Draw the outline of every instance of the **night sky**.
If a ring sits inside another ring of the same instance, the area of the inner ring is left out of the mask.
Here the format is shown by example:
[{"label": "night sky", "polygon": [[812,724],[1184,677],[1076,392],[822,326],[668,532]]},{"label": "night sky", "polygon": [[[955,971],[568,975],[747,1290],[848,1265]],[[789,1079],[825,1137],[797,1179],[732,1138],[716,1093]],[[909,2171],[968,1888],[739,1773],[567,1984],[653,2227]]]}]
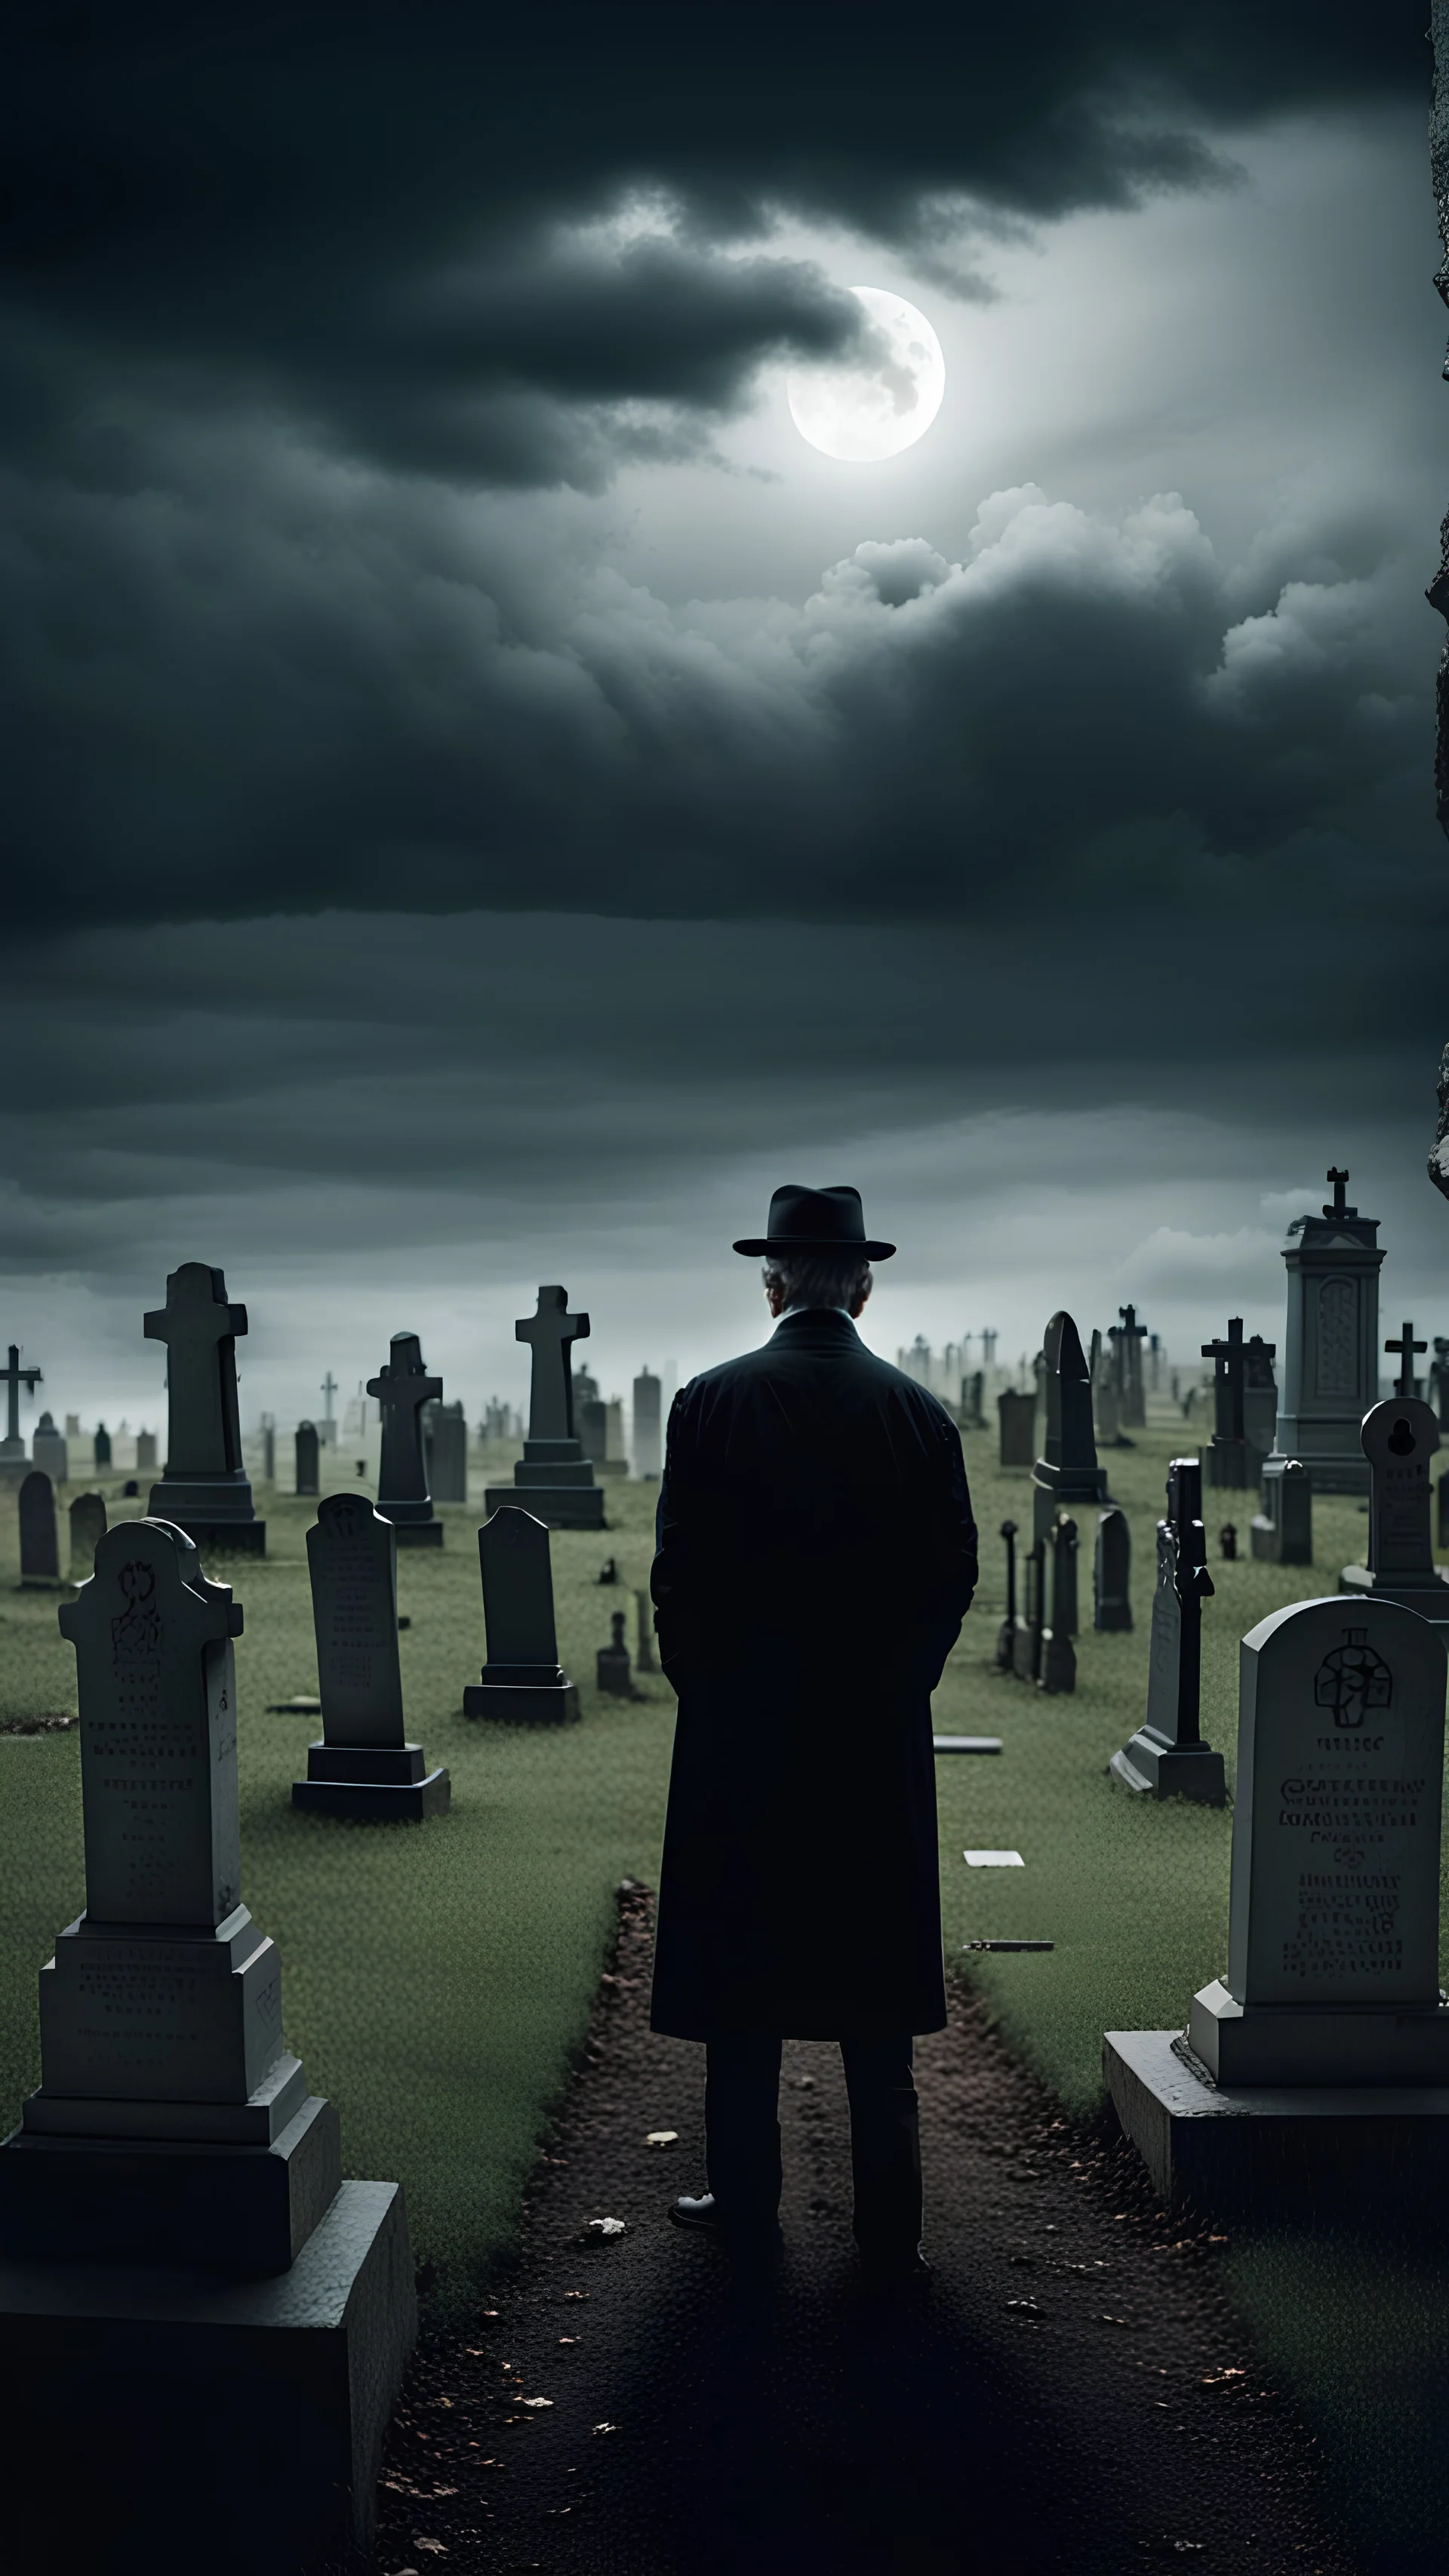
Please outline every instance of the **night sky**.
[{"label": "night sky", "polygon": [[[1423,600],[1448,490],[1422,5],[1053,4],[1027,12],[628,11],[32,9],[0,86],[5,910],[3,1310],[55,1409],[157,1419],[160,1356],[139,1327],[179,1260],[218,1262],[251,1310],[243,1412],[315,1413],[326,1367],[350,1390],[406,1327],[470,1408],[527,1383],[511,1324],[550,1278],[593,1312],[595,1360],[611,1392],[645,1360],[685,1373],[759,1337],[758,1274],[729,1251],[781,1179],[859,1183],[871,1227],[900,1241],[867,1320],[876,1347],[996,1328],[1012,1361],[1063,1303],[1087,1332],[1131,1296],[1181,1359],[1232,1312],[1281,1341],[1283,1227],[1346,1161],[1356,1203],[1385,1220],[1384,1314],[1449,1332],[1444,1209],[1422,1177],[1445,1014],[1444,844],[1432,817],[1432,688],[1443,627]],[[885,463],[840,464],[803,443],[784,399],[791,366],[872,358],[856,284],[893,288],[929,315],[947,359],[945,404],[921,442]]]}]

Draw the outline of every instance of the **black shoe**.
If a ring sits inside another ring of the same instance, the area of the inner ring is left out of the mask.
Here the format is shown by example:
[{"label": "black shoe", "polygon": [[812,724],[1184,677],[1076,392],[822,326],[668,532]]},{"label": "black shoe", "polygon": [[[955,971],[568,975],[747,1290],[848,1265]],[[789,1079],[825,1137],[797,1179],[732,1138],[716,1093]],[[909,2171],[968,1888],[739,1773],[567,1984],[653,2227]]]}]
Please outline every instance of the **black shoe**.
[{"label": "black shoe", "polygon": [[772,2217],[743,2222],[727,2218],[720,2211],[714,2195],[708,2192],[696,2197],[682,2196],[671,2205],[668,2215],[671,2222],[681,2228],[733,2246],[769,2250],[780,2245],[781,2237],[778,2221]]}]

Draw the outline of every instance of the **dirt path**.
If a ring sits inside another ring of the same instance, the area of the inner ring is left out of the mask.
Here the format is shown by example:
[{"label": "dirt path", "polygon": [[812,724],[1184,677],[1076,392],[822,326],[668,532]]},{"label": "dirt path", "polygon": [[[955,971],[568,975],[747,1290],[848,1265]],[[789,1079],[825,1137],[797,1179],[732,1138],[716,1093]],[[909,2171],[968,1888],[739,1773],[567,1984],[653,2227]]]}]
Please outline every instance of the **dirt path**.
[{"label": "dirt path", "polygon": [[[648,2033],[649,1906],[643,1891],[623,1891],[618,1956],[596,2010],[587,2058],[530,2193],[519,2263],[466,2332],[423,2350],[406,2389],[384,2473],[379,2570],[541,2571],[541,2576],[1070,2576],[1114,2576],[1168,2562],[1245,2576],[1352,2576],[1355,2560],[1319,2510],[1312,2445],[1254,2365],[1215,2280],[1220,2238],[1181,2235],[1160,2216],[1131,2154],[1076,2134],[992,2038],[981,2007],[958,1989],[949,2030],[918,2045],[930,2280],[884,2301],[863,2289],[851,2247],[847,2112],[837,2050],[787,2045],[783,2094],[786,2254],[765,2280],[667,2224],[668,2200],[702,2184],[702,2051]],[[586,2234],[589,2220],[623,2218],[628,2232],[605,2243]],[[680,2142],[649,2148],[646,2133],[670,2128]]]}]

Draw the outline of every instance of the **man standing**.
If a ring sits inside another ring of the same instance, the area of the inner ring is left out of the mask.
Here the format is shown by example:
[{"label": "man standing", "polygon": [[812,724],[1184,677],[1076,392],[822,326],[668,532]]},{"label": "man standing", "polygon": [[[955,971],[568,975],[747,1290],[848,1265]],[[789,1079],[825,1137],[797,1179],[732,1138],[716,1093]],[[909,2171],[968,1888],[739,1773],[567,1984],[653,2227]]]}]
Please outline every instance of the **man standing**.
[{"label": "man standing", "polygon": [[765,1293],[779,1326],[765,1346],[691,1381],[670,1411],[652,1585],[663,1664],[680,1697],[662,1867],[651,2020],[654,2029],[706,2043],[707,2193],[670,2211],[679,2225],[752,2241],[774,2237],[781,2186],[778,2086],[783,2036],[839,2041],[851,2105],[856,2240],[866,2265],[881,2274],[922,2270],[920,2159],[911,2036],[945,2026],[930,1696],[971,1601],[977,1573],[975,1534],[958,1432],[938,1400],[864,1347],[853,1326],[871,1290],[871,1265],[896,1247],[867,1239],[858,1191],[785,1186],[773,1194],[766,1237],[733,1248],[765,1259]]}]

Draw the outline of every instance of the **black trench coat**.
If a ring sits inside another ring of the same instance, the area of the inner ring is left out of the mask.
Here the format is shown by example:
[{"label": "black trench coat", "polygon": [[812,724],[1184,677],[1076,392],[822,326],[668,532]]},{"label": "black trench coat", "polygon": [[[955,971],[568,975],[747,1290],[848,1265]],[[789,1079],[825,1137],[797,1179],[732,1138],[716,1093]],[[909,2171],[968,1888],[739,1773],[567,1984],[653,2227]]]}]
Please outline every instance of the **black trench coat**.
[{"label": "black trench coat", "polygon": [[671,1410],[652,1583],[662,1661],[679,1697],[660,1890],[652,2008],[653,2027],[687,2039],[746,2030],[809,2038],[940,2029],[945,2021],[930,1698],[977,1581],[976,1537],[957,1428],[933,1396],[867,1350],[843,1311],[813,1310],[784,1318],[765,1347],[692,1380]]}]

